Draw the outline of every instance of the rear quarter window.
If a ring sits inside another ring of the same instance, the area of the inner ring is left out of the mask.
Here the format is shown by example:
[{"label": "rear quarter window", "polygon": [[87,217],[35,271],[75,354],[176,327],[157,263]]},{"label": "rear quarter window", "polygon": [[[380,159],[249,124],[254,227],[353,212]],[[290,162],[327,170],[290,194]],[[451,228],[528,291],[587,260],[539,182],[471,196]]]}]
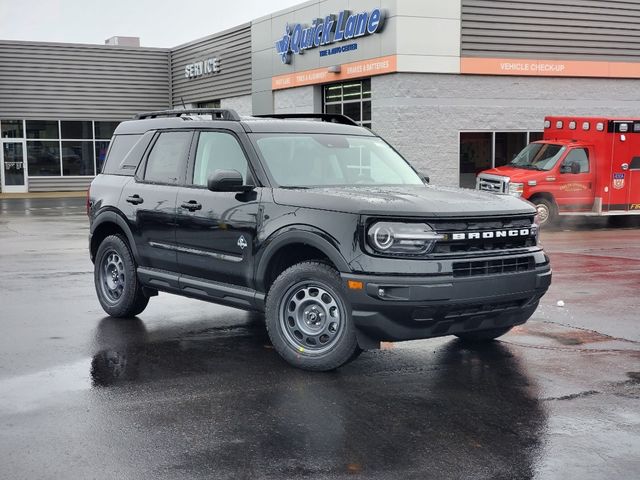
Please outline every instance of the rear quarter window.
[{"label": "rear quarter window", "polygon": [[134,152],[134,148],[139,144],[144,137],[148,137],[149,141],[152,136],[148,133],[144,135],[139,134],[131,135],[115,135],[112,140],[102,171],[103,174],[107,174],[133,176],[140,161],[143,151],[136,154],[139,148],[135,148],[136,152]]}]

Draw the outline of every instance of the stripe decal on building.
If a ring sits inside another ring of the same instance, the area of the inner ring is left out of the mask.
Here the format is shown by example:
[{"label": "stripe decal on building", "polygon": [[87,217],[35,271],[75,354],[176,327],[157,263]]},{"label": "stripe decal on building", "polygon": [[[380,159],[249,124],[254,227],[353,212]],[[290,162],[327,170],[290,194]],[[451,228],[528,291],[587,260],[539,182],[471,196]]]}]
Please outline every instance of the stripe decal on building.
[{"label": "stripe decal on building", "polygon": [[397,59],[395,55],[391,55],[351,63],[341,64],[339,73],[329,72],[328,67],[287,74],[276,76],[272,78],[272,89],[275,90],[340,81],[397,72]]},{"label": "stripe decal on building", "polygon": [[631,78],[640,78],[640,63],[597,61],[529,59],[505,58],[486,58],[464,57],[460,61],[460,70],[462,74],[505,75],[532,76],[573,77]]}]

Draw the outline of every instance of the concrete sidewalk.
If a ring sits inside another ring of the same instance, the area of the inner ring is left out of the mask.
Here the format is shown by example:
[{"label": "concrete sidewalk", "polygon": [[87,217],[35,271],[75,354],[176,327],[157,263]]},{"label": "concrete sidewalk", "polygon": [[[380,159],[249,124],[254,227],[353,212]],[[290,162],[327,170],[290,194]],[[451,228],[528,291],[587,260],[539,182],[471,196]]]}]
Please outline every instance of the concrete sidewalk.
[{"label": "concrete sidewalk", "polygon": [[0,193],[0,199],[20,199],[43,198],[71,198],[86,197],[86,191],[69,191],[67,192],[37,192],[15,193]]}]

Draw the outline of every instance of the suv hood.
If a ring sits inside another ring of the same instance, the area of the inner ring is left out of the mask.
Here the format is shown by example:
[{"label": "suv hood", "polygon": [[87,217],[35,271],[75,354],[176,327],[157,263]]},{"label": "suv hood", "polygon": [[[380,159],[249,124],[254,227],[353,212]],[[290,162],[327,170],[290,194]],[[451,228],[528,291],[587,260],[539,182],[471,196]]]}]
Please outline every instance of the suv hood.
[{"label": "suv hood", "polygon": [[300,189],[287,189],[277,188],[273,190],[274,201],[281,205],[367,215],[452,217],[477,216],[509,214],[532,214],[536,211],[532,205],[518,198],[508,195],[499,195],[467,189],[427,186],[367,187],[350,186]]}]

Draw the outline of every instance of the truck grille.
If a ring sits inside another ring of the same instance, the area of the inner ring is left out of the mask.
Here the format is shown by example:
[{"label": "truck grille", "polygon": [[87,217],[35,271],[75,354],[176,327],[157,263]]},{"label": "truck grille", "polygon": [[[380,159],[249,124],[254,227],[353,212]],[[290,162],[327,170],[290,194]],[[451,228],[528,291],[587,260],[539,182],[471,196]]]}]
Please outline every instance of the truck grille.
[{"label": "truck grille", "polygon": [[464,277],[481,276],[497,274],[512,273],[529,271],[535,268],[535,264],[533,256],[528,256],[524,257],[520,257],[481,261],[454,262],[453,267],[453,277]]},{"label": "truck grille", "polygon": [[480,174],[477,179],[476,189],[493,193],[508,193],[508,179],[505,177],[484,174]]},{"label": "truck grille", "polygon": [[528,236],[502,237],[494,236],[490,238],[454,240],[453,234],[458,233],[470,234],[476,232],[493,232],[526,229],[531,229],[534,220],[533,215],[524,216],[471,219],[458,220],[454,219],[447,220],[441,219],[427,221],[436,232],[447,235],[447,240],[438,240],[431,254],[449,254],[482,252],[514,249],[531,247],[536,245],[536,238],[533,234]]}]

